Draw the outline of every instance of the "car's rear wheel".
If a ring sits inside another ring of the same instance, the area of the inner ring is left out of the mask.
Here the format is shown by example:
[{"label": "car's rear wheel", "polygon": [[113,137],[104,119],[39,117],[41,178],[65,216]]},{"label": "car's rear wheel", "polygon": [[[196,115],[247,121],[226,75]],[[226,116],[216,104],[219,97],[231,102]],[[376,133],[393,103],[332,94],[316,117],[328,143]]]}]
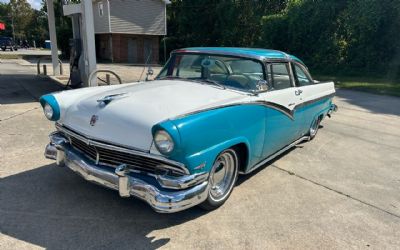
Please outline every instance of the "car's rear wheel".
[{"label": "car's rear wheel", "polygon": [[222,205],[229,197],[235,185],[237,178],[238,174],[239,162],[237,154],[235,150],[231,149],[227,149],[220,153],[216,159],[211,170],[209,180],[211,186],[209,192],[207,199],[200,205],[203,209],[210,210],[216,209]]},{"label": "car's rear wheel", "polygon": [[320,125],[321,119],[322,118],[319,117],[315,118],[315,119],[311,125],[309,132],[309,136],[310,140],[314,139],[317,134]]}]

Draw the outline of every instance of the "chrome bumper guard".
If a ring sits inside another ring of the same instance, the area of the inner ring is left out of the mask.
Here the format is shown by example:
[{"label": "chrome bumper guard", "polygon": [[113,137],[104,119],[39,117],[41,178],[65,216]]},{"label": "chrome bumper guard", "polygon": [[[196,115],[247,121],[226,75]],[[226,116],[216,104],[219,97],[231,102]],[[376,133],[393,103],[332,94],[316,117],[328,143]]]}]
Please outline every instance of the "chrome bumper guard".
[{"label": "chrome bumper guard", "polygon": [[148,183],[143,180],[130,175],[130,169],[125,165],[121,165],[114,169],[94,163],[83,156],[77,151],[70,146],[68,139],[58,132],[50,134],[50,143],[47,145],[44,153],[46,158],[56,160],[57,164],[61,166],[65,165],[88,181],[119,191],[120,197],[126,197],[133,196],[141,199],[147,202],[155,211],[163,213],[170,213],[177,212],[202,203],[207,197],[209,191],[208,174],[205,173],[175,177],[164,175],[156,176],[156,180],[159,182],[160,186],[170,190],[161,190],[154,185]]},{"label": "chrome bumper guard", "polygon": [[329,110],[328,111],[327,116],[330,118],[333,112],[337,112],[338,108],[339,107],[335,104],[331,104],[331,106]]}]

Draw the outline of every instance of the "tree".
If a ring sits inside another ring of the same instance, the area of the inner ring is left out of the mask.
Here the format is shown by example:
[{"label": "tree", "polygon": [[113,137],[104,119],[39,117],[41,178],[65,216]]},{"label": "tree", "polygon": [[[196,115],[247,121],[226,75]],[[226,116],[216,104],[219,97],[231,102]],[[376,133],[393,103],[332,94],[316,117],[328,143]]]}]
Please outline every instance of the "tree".
[{"label": "tree", "polygon": [[1,36],[5,36],[12,37],[12,25],[10,12],[9,5],[10,4],[0,3],[0,22],[4,23],[6,27],[4,28],[7,28],[3,31],[0,31],[0,34]]},{"label": "tree", "polygon": [[16,39],[25,39],[26,37],[29,24],[32,23],[33,14],[34,14],[33,10],[30,5],[26,0],[10,0],[9,6],[10,14],[14,24],[14,32]]}]

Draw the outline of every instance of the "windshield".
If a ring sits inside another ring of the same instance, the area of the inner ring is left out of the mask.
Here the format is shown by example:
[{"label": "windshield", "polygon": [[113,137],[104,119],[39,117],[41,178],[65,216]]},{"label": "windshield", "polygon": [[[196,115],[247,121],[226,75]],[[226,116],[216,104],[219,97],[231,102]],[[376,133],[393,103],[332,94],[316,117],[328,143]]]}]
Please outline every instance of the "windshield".
[{"label": "windshield", "polygon": [[264,90],[265,85],[260,84],[260,80],[264,80],[264,71],[262,63],[260,61],[244,58],[217,55],[203,54],[174,54],[157,77],[158,79],[169,78],[175,78],[198,81],[225,87],[254,92]]}]

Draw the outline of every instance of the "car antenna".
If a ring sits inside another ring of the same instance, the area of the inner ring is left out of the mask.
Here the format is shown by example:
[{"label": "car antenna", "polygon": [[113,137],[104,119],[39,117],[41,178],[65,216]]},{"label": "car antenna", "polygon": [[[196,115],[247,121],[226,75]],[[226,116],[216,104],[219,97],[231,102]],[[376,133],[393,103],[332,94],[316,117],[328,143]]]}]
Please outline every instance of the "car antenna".
[{"label": "car antenna", "polygon": [[[149,63],[149,61],[152,55],[152,50],[150,49],[147,51],[149,52],[145,62],[145,64],[142,71],[138,81],[139,82],[141,81],[143,74],[146,68]],[[150,65],[148,68],[148,72],[146,73],[146,77],[145,81],[149,81],[148,80],[149,75],[153,75],[154,72],[153,71]]]}]

